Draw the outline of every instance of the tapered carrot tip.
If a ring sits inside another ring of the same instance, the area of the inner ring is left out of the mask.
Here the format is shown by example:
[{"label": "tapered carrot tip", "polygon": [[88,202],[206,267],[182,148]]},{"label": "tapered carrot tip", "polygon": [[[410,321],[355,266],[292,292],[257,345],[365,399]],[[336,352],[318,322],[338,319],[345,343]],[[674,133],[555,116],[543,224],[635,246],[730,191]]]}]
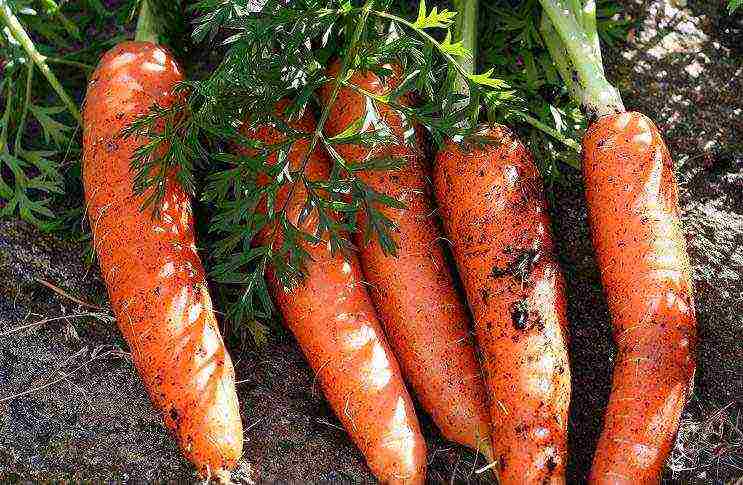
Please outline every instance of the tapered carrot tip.
[{"label": "tapered carrot tip", "polygon": [[426,447],[419,430],[413,430],[405,423],[416,417],[413,416],[403,416],[399,414],[404,408],[401,401],[396,409],[394,421],[400,420],[402,422],[390,426],[394,430],[381,440],[377,447],[377,453],[368,453],[368,463],[382,483],[411,485],[425,483]]},{"label": "tapered carrot tip", "polygon": [[209,391],[214,396],[208,401],[199,404],[206,411],[200,414],[197,409],[193,414],[178,425],[177,432],[179,441],[189,459],[199,467],[200,474],[204,477],[219,477],[226,478],[229,483],[230,470],[234,469],[242,453],[242,435],[235,432],[235,428],[240,425],[234,422],[234,417],[239,414],[238,403],[230,389],[224,389],[221,385]]}]

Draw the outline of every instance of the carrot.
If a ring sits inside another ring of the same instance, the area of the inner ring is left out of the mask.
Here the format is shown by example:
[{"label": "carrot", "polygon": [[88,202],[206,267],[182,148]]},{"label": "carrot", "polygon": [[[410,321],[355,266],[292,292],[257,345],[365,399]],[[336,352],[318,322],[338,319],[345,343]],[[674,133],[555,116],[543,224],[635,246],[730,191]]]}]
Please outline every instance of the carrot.
[{"label": "carrot", "polygon": [[[372,472],[384,483],[423,483],[426,463],[426,448],[412,403],[404,384],[398,365],[386,341],[364,284],[358,259],[331,253],[328,240],[315,244],[307,243],[303,246],[311,258],[306,265],[306,276],[299,286],[291,289],[283,287],[272,272],[268,272],[269,284],[277,304],[319,380],[326,397],[353,440],[363,453]],[[299,223],[307,194],[305,186],[298,182],[292,194],[287,185],[280,189],[275,206],[282,207],[285,203],[288,219],[307,233],[315,234],[318,226],[317,211],[313,212]],[[327,180],[329,175],[329,161],[324,151],[316,150],[309,157],[304,173],[309,180]],[[241,130],[248,137],[269,144],[279,143],[286,138],[276,128],[266,125],[253,128],[246,123]],[[291,171],[299,170],[309,147],[307,139],[293,143],[288,155]],[[314,132],[315,122],[308,112],[300,119],[288,123],[293,129],[303,132]],[[270,227],[259,235],[258,241],[263,244],[271,244]],[[283,102],[277,108],[277,115],[281,115],[288,102]],[[249,156],[249,151],[236,146],[236,151]],[[272,154],[268,161],[276,164],[276,155]]]},{"label": "carrot", "polygon": [[619,350],[614,370],[613,383],[602,434],[599,441],[590,477],[593,483],[657,483],[666,457],[670,451],[694,373],[695,316],[690,271],[684,236],[680,223],[677,190],[671,157],[654,123],[642,114],[626,112],[601,118],[591,125],[583,140],[583,170],[593,243],[614,327],[614,334]]},{"label": "carrot", "polygon": [[94,245],[118,324],[131,349],[133,360],[155,406],[163,412],[166,425],[175,432],[182,451],[204,476],[217,476],[226,481],[242,452],[242,427],[235,388],[233,365],[224,345],[215,319],[202,265],[196,251],[192,213],[188,196],[172,178],[167,179],[160,219],[140,210],[143,198],[132,193],[133,173],[129,170],[133,152],[146,140],[120,137],[120,131],[155,104],[169,107],[175,100],[173,86],[184,77],[168,50],[148,42],[123,42],[106,53],[90,80],[83,112],[84,144],[83,175],[87,208],[94,238]]},{"label": "carrot", "polygon": [[581,104],[592,122],[583,140],[583,171],[592,239],[612,320],[618,352],[605,419],[589,478],[590,483],[659,483],[663,465],[670,451],[684,405],[690,392],[695,371],[694,350],[696,339],[696,324],[689,264],[684,235],[680,222],[677,189],[671,157],[655,124],[641,113],[626,112],[619,92],[605,78],[596,26],[595,2],[589,2],[571,11],[551,0],[541,0],[544,7],[542,31],[548,47],[574,99]]},{"label": "carrot", "polygon": [[[411,384],[423,407],[432,417],[445,437],[484,453],[488,458],[492,458],[489,427],[490,422],[482,377],[471,340],[467,333],[468,317],[456,291],[440,245],[442,238],[434,216],[436,211],[430,195],[429,185],[420,154],[403,139],[408,128],[404,119],[387,105],[376,105],[372,107],[400,141],[392,146],[336,145],[337,152],[351,163],[361,163],[375,157],[392,157],[404,159],[407,165],[396,171],[364,171],[356,174],[374,190],[404,202],[407,208],[380,207],[381,212],[396,225],[393,236],[397,245],[396,256],[386,254],[378,242],[365,243],[361,232],[354,235],[365,277],[370,284],[372,297],[388,337],[407,379]],[[345,131],[355,120],[370,118],[365,98],[348,88],[342,88],[325,125],[327,136],[334,136]],[[386,82],[372,72],[355,72],[349,81],[363,89],[379,95],[387,94],[398,80],[396,75]],[[329,76],[337,76],[341,62],[335,61],[328,69]],[[327,101],[331,88],[327,84],[320,92],[321,99]],[[362,228],[367,222],[361,219]]]},{"label": "carrot", "polygon": [[482,354],[486,385],[488,390],[496,467],[501,483],[563,483],[566,458],[567,415],[570,392],[570,374],[567,350],[567,324],[563,277],[555,258],[548,214],[540,176],[531,155],[506,127],[496,125],[480,127],[473,138],[466,139],[460,144],[449,142],[438,152],[435,165],[434,184],[445,228],[453,244],[453,252],[475,320],[476,337]]}]

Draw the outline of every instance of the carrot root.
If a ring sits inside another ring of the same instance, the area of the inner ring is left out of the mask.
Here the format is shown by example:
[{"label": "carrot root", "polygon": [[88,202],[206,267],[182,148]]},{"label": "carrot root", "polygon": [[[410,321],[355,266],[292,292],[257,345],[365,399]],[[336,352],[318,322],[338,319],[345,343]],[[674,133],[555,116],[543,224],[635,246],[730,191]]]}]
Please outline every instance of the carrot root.
[{"label": "carrot root", "polygon": [[465,140],[460,144],[449,142],[439,152],[436,160],[434,181],[443,219],[474,317],[477,340],[480,347],[489,399],[496,470],[502,484],[539,483],[563,483],[567,449],[567,415],[570,392],[570,373],[567,349],[567,324],[563,277],[554,255],[550,224],[540,176],[529,152],[505,127],[493,125],[481,128],[477,138]]},{"label": "carrot root", "polygon": [[[284,288],[270,270],[268,277],[270,287],[287,325],[291,329],[311,366],[316,374],[326,397],[351,437],[363,453],[372,472],[384,483],[418,484],[424,482],[426,461],[426,447],[410,397],[406,389],[397,363],[387,343],[365,285],[357,258],[331,253],[328,241],[304,245],[311,258],[306,263],[306,277],[296,288]],[[307,232],[315,234],[318,222],[317,211],[312,211],[300,225],[299,220],[306,198],[306,188],[300,182],[289,200],[289,187],[281,187],[276,206],[286,205],[288,219]],[[326,180],[329,173],[329,160],[325,152],[318,149],[311,154],[304,173],[311,180]],[[243,130],[248,137],[266,142],[278,142],[284,136],[271,126],[250,127],[245,124]],[[308,140],[300,140],[293,144],[288,155],[293,171],[298,169],[308,149]],[[313,132],[316,124],[308,112],[301,119],[289,123],[295,130]],[[271,244],[272,235],[265,231],[258,236],[262,244]],[[283,103],[276,108],[279,115],[287,104]],[[271,155],[269,162],[275,164],[275,155]],[[237,152],[247,153],[244,149],[236,147]],[[280,236],[274,244],[281,245]]]},{"label": "carrot root", "polygon": [[163,412],[166,425],[175,432],[182,450],[202,474],[228,473],[242,454],[242,430],[231,359],[222,340],[209,296],[203,267],[196,251],[192,214],[189,197],[173,179],[168,179],[160,219],[153,218],[151,213],[139,211],[144,198],[132,193],[133,176],[129,166],[133,152],[146,140],[120,137],[120,131],[155,103],[167,107],[176,100],[172,87],[183,78],[179,67],[167,50],[147,42],[124,42],[107,52],[90,80],[84,108],[84,149],[83,172],[87,208],[101,270],[119,326],[131,349],[132,358],[154,404]]},{"label": "carrot root", "polygon": [[694,354],[696,327],[690,267],[679,212],[677,189],[671,157],[654,123],[642,114],[627,112],[599,118],[590,128],[583,140],[583,166],[592,238],[613,323],[615,339],[619,349],[603,431],[598,444],[590,478],[591,483],[657,483],[677,430],[682,410],[690,391],[695,369]]},{"label": "carrot root", "polygon": [[[397,255],[387,255],[377,241],[366,243],[362,234],[355,234],[355,243],[360,248],[359,257],[380,319],[405,375],[423,406],[446,438],[470,447],[492,458],[486,396],[480,370],[467,328],[469,318],[456,290],[441,247],[441,233],[434,218],[436,213],[421,156],[416,147],[417,134],[401,116],[386,105],[366,102],[363,96],[346,87],[341,89],[325,126],[327,136],[336,136],[358,119],[376,119],[378,126],[369,126],[365,129],[381,129],[383,124],[393,132],[397,141],[391,145],[371,147],[362,145],[340,145],[335,148],[352,165],[376,158],[390,157],[404,160],[406,164],[399,170],[358,172],[358,176],[374,190],[406,203],[406,209],[386,207],[377,208],[397,226],[392,235],[397,245]],[[368,91],[381,95],[388,93],[400,79],[396,73],[384,80],[372,72],[359,72],[353,74],[348,81]],[[337,75],[341,64],[336,60],[328,69],[330,77]],[[329,86],[320,89],[320,99],[329,99]],[[395,73],[399,72],[399,66],[388,66]],[[366,221],[362,218],[360,226],[365,227]]]}]

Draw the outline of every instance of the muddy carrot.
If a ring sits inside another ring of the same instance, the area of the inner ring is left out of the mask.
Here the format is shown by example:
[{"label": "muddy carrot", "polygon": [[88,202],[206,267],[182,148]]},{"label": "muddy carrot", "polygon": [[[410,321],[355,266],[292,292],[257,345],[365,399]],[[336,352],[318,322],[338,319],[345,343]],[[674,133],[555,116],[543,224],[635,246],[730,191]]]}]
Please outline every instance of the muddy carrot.
[{"label": "muddy carrot", "polygon": [[[539,483],[564,483],[567,454],[567,418],[570,393],[570,375],[567,345],[567,325],[563,277],[555,256],[542,180],[530,152],[505,126],[491,123],[478,126],[463,140],[449,140],[439,149],[434,166],[434,187],[444,224],[474,318],[475,334],[480,351],[489,403],[494,461],[491,465],[502,484]],[[473,55],[461,60],[460,81],[474,71],[477,49],[476,39],[478,6],[477,0],[455,0],[458,13],[454,34]],[[468,96],[470,86],[461,82],[457,89]]]},{"label": "muddy carrot", "polygon": [[459,143],[449,142],[438,153],[434,168],[434,183],[442,217],[474,317],[474,322],[490,404],[495,469],[502,484],[535,483],[563,483],[567,449],[567,415],[570,393],[570,374],[567,350],[567,324],[563,277],[555,257],[548,213],[541,178],[530,153],[507,128],[494,124],[481,126],[473,136]]},{"label": "muddy carrot", "polygon": [[[380,211],[396,225],[392,235],[398,247],[395,255],[387,254],[376,240],[365,244],[363,233],[354,234],[366,280],[370,283],[370,292],[387,335],[406,376],[425,410],[430,414],[445,437],[479,451],[491,459],[489,419],[484,388],[472,341],[468,335],[468,318],[465,308],[456,291],[441,248],[442,238],[421,153],[417,150],[414,132],[399,113],[384,104],[370,103],[359,93],[346,86],[341,89],[325,126],[325,134],[331,137],[343,132],[358,119],[377,119],[392,131],[398,142],[375,147],[345,144],[334,147],[351,164],[361,164],[375,158],[393,157],[404,160],[405,164],[400,170],[356,172],[358,176],[374,190],[403,202],[406,208],[379,207]],[[394,75],[385,80],[371,72],[355,72],[348,82],[377,95],[387,95],[398,80]],[[341,64],[336,60],[328,69],[329,76],[336,76]],[[330,86],[321,89],[320,98],[326,101],[330,93]],[[369,123],[364,129],[383,128]],[[362,218],[360,224],[363,228],[367,222]]]},{"label": "muddy carrot", "polygon": [[175,102],[174,85],[184,78],[180,69],[168,50],[149,42],[122,42],[104,55],[90,80],[83,111],[84,145],[83,176],[88,214],[100,267],[119,326],[131,349],[132,358],[153,402],[163,413],[166,425],[175,432],[181,449],[202,475],[227,479],[242,451],[243,438],[232,363],[223,343],[213,311],[202,264],[196,251],[193,220],[189,197],[172,177],[167,177],[160,217],[154,217],[150,210],[140,211],[144,197],[133,193],[134,175],[130,169],[132,154],[147,141],[134,137],[122,137],[120,131],[155,104],[166,107]]},{"label": "muddy carrot", "polygon": [[[269,283],[278,307],[315,372],[327,399],[355,443],[363,453],[371,470],[384,483],[423,483],[426,463],[426,450],[412,402],[406,389],[397,363],[387,343],[366,288],[357,258],[331,253],[328,240],[316,244],[306,243],[305,247],[311,259],[306,262],[306,276],[296,288],[284,288],[269,270]],[[291,222],[311,234],[316,233],[318,220],[315,210],[299,223],[307,195],[305,186],[299,181],[292,194],[289,186],[282,187],[277,197],[277,207],[286,205],[287,216]],[[318,149],[310,155],[304,173],[309,180],[327,180],[329,172],[329,161],[325,152]],[[284,141],[284,135],[272,126],[251,127],[249,123],[242,126],[245,136],[270,144]],[[304,139],[294,142],[288,154],[292,171],[298,170],[310,144]],[[315,121],[308,112],[301,119],[289,123],[294,130],[310,133],[315,130]],[[259,235],[259,243],[271,245],[270,228]],[[277,114],[283,113],[286,103],[277,106]],[[273,153],[267,162],[276,164],[276,157]],[[250,154],[245,149],[235,148],[239,153]]]}]

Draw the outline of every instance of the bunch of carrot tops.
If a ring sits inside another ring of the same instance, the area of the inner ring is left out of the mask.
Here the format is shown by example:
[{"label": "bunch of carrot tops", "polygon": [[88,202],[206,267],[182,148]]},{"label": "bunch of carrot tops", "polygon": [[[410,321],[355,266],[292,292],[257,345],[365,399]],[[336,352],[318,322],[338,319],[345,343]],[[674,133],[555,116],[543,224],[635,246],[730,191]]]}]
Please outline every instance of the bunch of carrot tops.
[{"label": "bunch of carrot tops", "polygon": [[[317,374],[326,397],[376,476],[384,483],[422,483],[425,478],[425,446],[406,382],[446,437],[482,453],[502,483],[564,483],[570,379],[564,278],[556,259],[541,175],[529,150],[505,124],[526,121],[568,147],[572,141],[523,109],[523,101],[491,71],[475,74],[478,1],[454,1],[457,12],[429,7],[421,0],[415,20],[392,14],[386,0],[335,0],[198,2],[195,39],[219,39],[230,46],[223,60],[205,80],[186,80],[176,58],[158,42],[158,1],[142,1],[135,42],[122,42],[106,53],[90,78],[83,113],[83,180],[93,243],[118,321],[152,399],[201,474],[226,480],[242,453],[242,431],[231,360],[221,338],[196,245],[191,203],[198,163],[210,161],[202,200],[212,207],[211,231],[223,237],[212,251],[223,260],[214,270],[217,279],[240,286],[237,318],[265,318],[276,306]],[[619,92],[604,77],[594,0],[541,0],[541,35],[571,98],[582,108],[590,124],[582,142],[582,163],[593,240],[619,348],[611,396],[589,481],[596,483],[658,482],[694,375],[695,320],[688,260],[680,221],[672,160],[654,123],[643,115],[625,111]],[[441,245],[449,243],[467,300],[460,300]],[[434,159],[426,159],[427,139],[438,149]]]}]

